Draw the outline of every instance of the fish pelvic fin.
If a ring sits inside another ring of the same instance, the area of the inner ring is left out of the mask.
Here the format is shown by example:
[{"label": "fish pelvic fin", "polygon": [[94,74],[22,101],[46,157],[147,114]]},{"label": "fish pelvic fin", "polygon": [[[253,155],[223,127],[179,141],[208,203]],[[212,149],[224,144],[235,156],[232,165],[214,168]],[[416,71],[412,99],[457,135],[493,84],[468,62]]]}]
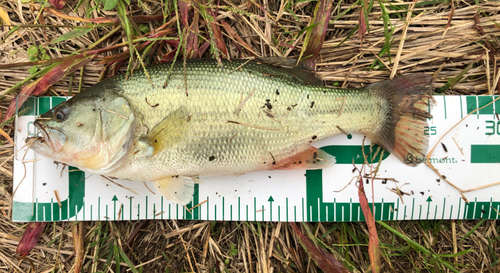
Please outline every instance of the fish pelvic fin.
[{"label": "fish pelvic fin", "polygon": [[191,202],[192,197],[194,193],[194,186],[195,182],[192,177],[180,176],[174,176],[154,181],[155,188],[168,200],[173,201],[181,205],[185,205]]},{"label": "fish pelvic fin", "polygon": [[276,168],[272,169],[281,170],[306,169],[321,169],[329,167],[336,163],[335,157],[329,154],[324,151],[311,146],[303,152],[286,159],[282,164],[278,164]]},{"label": "fish pelvic fin", "polygon": [[381,121],[376,131],[367,134],[367,136],[409,166],[415,166],[422,162],[428,150],[428,136],[424,134],[425,126],[428,126],[428,119],[432,118],[430,111],[433,102],[432,93],[433,89],[431,76],[423,73],[417,73],[399,77],[392,80],[384,81],[372,84],[366,87],[371,91],[379,94],[386,105],[387,112],[386,119]]}]

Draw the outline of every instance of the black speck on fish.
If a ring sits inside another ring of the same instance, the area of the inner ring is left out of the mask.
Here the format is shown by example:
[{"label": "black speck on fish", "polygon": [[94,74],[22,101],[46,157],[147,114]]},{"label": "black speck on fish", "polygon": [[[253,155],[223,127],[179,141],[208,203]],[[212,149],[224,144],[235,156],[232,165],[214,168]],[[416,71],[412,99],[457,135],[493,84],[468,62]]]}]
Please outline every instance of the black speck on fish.
[{"label": "black speck on fish", "polygon": [[263,105],[266,107],[270,110],[272,109],[272,106],[270,102],[270,99],[266,99],[266,103]]},{"label": "black speck on fish", "polygon": [[276,95],[280,95],[280,93],[278,89],[276,89]]},{"label": "black speck on fish", "polygon": [[315,103],[316,102],[312,101],[310,107],[311,108],[313,108]]},{"label": "black speck on fish", "polygon": [[213,155],[209,157],[209,161],[213,161],[215,159],[215,155],[214,157]]}]

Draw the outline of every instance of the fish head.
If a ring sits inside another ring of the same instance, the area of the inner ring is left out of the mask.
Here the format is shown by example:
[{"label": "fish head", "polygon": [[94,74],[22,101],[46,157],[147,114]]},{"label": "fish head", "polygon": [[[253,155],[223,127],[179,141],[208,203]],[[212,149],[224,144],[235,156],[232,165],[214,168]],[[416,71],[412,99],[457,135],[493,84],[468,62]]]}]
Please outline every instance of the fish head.
[{"label": "fish head", "polygon": [[35,137],[31,146],[37,153],[55,160],[90,172],[104,174],[117,168],[128,153],[134,136],[135,128],[135,116],[127,100],[115,92],[103,92],[92,96],[80,94],[48,111],[35,120],[34,124],[41,136]]}]

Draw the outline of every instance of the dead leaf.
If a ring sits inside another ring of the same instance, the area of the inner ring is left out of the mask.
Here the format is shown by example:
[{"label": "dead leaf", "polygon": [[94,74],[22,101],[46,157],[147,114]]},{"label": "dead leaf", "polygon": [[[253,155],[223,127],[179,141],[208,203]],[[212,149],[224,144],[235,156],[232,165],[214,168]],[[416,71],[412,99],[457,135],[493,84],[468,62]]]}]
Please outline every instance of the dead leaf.
[{"label": "dead leaf", "polygon": [[371,210],[368,203],[364,189],[363,183],[363,179],[359,182],[358,191],[358,195],[360,203],[366,223],[368,227],[369,235],[369,246],[368,251],[371,263],[371,268],[373,273],[380,272],[380,254],[379,241],[376,227],[374,218]]},{"label": "dead leaf", "polygon": [[306,237],[298,228],[294,222],[289,223],[296,233],[302,246],[313,260],[318,266],[320,268],[325,272],[336,273],[346,273],[351,272],[346,268],[342,265],[337,259],[320,247],[317,247],[312,240]]},{"label": "dead leaf", "polygon": [[15,146],[16,146],[14,142],[10,136],[4,131],[1,129],[0,130],[0,134],[3,136],[11,143]]},{"label": "dead leaf", "polygon": [[186,0],[182,0],[178,2],[179,6],[179,11],[181,18],[180,18],[182,23],[185,28],[187,28],[189,27],[188,22],[188,14],[190,6],[188,4]]},{"label": "dead leaf", "polygon": [[191,25],[189,26],[186,41],[186,59],[197,58],[201,57],[198,52],[198,47],[199,41],[198,37],[199,23],[199,11],[195,8],[193,12],[193,17]]},{"label": "dead leaf", "polygon": [[229,36],[234,39],[247,50],[249,54],[257,58],[258,54],[254,52],[250,45],[247,44],[225,20],[221,20],[221,24]]},{"label": "dead leaf", "polygon": [[301,51],[299,60],[305,57],[304,63],[309,70],[314,70],[315,66],[315,61],[318,57],[325,37],[330,17],[330,13],[332,6],[333,0],[320,0],[317,4],[315,8],[314,16],[313,20],[310,24],[310,26],[314,26],[312,29],[308,30],[304,43],[305,47],[305,51]]},{"label": "dead leaf", "polygon": [[[65,14],[61,12],[50,8],[46,8],[45,11],[50,13],[62,19],[78,21],[82,22],[97,23],[101,24],[102,23],[112,23],[116,24],[120,23],[119,18],[105,18],[103,17],[90,19],[82,18]],[[131,20],[135,22],[136,23],[140,23],[163,20],[163,15],[140,15],[136,16],[131,16]]]},{"label": "dead leaf", "polygon": [[365,18],[363,8],[360,9],[359,22],[358,39],[362,42],[363,42],[367,29],[366,21]]},{"label": "dead leaf", "polygon": [[5,25],[11,25],[11,22],[8,14],[1,6],[0,8],[0,17],[4,22]]},{"label": "dead leaf", "polygon": [[93,56],[87,56],[82,58],[64,61],[56,66],[46,74],[40,78],[29,84],[23,87],[23,88],[16,96],[11,102],[5,114],[4,121],[9,119],[16,111],[16,106],[20,106],[27,100],[29,96],[33,95],[37,96],[42,94],[46,92],[48,88],[67,75],[86,64],[91,60]]},{"label": "dead leaf", "polygon": [[66,0],[49,0],[49,3],[54,7],[58,9],[62,9],[64,6],[66,2]]},{"label": "dead leaf", "polygon": [[26,229],[17,247],[16,252],[20,257],[26,257],[34,247],[37,243],[39,238],[43,232],[44,229],[47,223],[45,222],[32,222],[28,224]]},{"label": "dead leaf", "polygon": [[217,16],[213,9],[207,9],[208,13],[208,17],[209,16],[213,17],[209,20],[211,25],[212,30],[215,37],[215,40],[216,46],[223,54],[226,58],[230,58],[229,57],[225,43],[223,39],[223,36],[218,24],[216,20]]},{"label": "dead leaf", "polygon": [[75,250],[75,271],[73,272],[81,272],[83,265],[85,250],[84,240],[85,238],[85,229],[84,222],[81,222],[77,223],[72,223],[72,228],[73,242]]}]

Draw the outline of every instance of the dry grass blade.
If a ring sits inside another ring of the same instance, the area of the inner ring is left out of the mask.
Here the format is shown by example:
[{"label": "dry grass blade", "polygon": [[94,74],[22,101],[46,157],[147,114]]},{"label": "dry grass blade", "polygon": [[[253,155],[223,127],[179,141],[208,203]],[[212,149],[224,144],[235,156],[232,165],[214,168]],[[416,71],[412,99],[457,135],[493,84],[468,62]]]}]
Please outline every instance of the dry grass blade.
[{"label": "dry grass blade", "polygon": [[85,229],[84,222],[80,222],[78,223],[72,223],[71,229],[73,237],[73,242],[75,249],[75,258],[76,256],[75,262],[74,269],[75,267],[75,272],[81,272],[83,265],[83,261],[85,253],[85,247],[84,243],[85,237]]}]

